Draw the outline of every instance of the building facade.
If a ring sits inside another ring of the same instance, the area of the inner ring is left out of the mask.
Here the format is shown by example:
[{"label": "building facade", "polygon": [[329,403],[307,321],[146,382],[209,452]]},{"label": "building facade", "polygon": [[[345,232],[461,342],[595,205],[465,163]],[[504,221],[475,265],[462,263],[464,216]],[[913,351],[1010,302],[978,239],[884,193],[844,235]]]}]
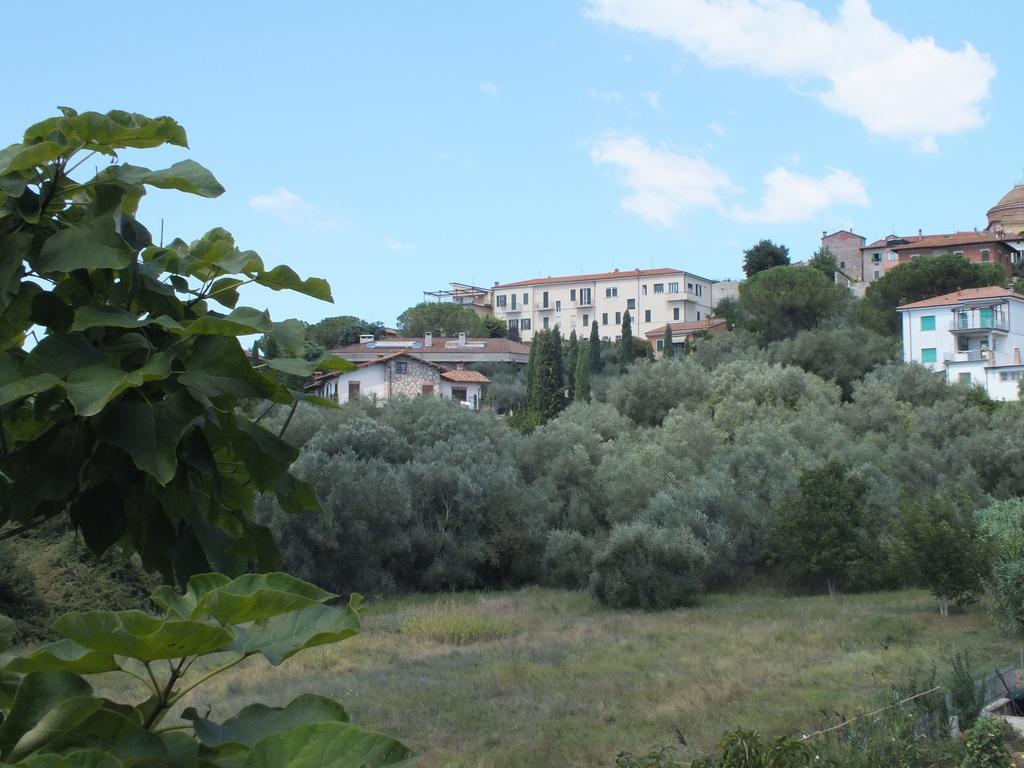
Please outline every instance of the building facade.
[{"label": "building facade", "polygon": [[972,231],[937,235],[897,236],[891,235],[884,239],[867,245],[862,249],[863,263],[867,283],[877,279],[900,264],[905,264],[921,257],[955,254],[977,263],[998,263],[1012,273],[1013,265],[1018,258],[1018,251],[1012,242],[1007,240],[1000,234],[987,231],[977,232]]},{"label": "building facade", "polygon": [[576,330],[578,335],[588,335],[592,321],[597,321],[601,337],[612,341],[620,337],[622,320],[626,310],[630,313],[633,336],[643,336],[649,331],[670,322],[701,321],[712,312],[712,281],[672,268],[661,268],[558,277],[549,277],[495,285],[491,293],[494,315],[508,323],[510,332],[517,333],[524,342],[529,342],[537,331],[559,327],[565,336]]},{"label": "building facade", "polygon": [[944,372],[948,381],[982,386],[995,400],[1018,400],[1018,383],[1024,374],[1021,355],[1024,348],[1024,296],[1002,287],[991,286],[964,290],[904,305],[899,308],[902,323],[903,357],[905,362],[918,362],[936,371]]},{"label": "building facade", "polygon": [[455,367],[459,364],[476,363],[512,363],[525,365],[528,361],[529,349],[525,344],[507,338],[472,338],[462,334],[455,338],[435,338],[430,332],[422,338],[392,338],[377,340],[369,336],[361,339],[359,343],[331,349],[328,354],[358,363],[380,359],[401,351],[407,351],[424,360],[444,366]]},{"label": "building facade", "polygon": [[856,234],[849,230],[840,230],[831,234],[823,230],[821,241],[822,248],[826,248],[835,256],[838,269],[835,281],[848,285],[864,281],[862,250],[866,242],[865,237]]},{"label": "building facade", "polygon": [[476,411],[481,407],[485,385],[491,381],[478,371],[459,369],[452,370],[403,351],[374,360],[360,363],[354,371],[329,373],[319,377],[305,388],[319,396],[340,404],[347,403],[354,399],[365,398],[381,403],[395,398],[425,396],[454,400]]},{"label": "building facade", "polygon": [[[694,338],[701,334],[716,334],[726,332],[728,328],[728,322],[723,318],[715,318],[708,316],[704,320],[684,323],[672,323],[666,324],[671,330],[671,340],[674,354],[683,354]],[[661,328],[649,331],[645,335],[648,342],[652,347],[656,360],[664,356],[665,327]]]}]

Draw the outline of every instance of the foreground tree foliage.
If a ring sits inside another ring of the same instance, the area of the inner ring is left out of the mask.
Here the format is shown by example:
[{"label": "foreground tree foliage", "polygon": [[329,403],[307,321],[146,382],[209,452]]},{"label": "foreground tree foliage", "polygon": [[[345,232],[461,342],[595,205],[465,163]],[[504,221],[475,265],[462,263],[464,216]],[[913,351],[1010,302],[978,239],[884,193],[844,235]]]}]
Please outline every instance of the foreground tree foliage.
[{"label": "foreground tree foliage", "polygon": [[[239,305],[239,288],[248,284],[298,291],[330,302],[330,286],[316,278],[302,280],[288,266],[266,267],[256,252],[239,250],[229,233],[217,228],[191,244],[176,240],[161,248],[135,215],[147,185],[215,198],[224,190],[208,170],[188,159],[158,171],[116,162],[119,149],[187,144],[185,130],[169,117],[151,118],[124,112],[79,114],[65,107],[61,115],[29,127],[22,142],[0,151],[0,538],[65,514],[97,555],[116,543],[138,553],[145,567],[183,584],[190,575],[213,568],[229,573],[274,566],[279,556],[268,530],[250,520],[256,493],[273,493],[285,508],[296,510],[318,507],[312,489],[288,473],[296,451],[237,408],[248,399],[294,407],[299,396],[276,382],[271,372],[305,376],[335,361],[301,359],[305,335],[298,321],[273,322],[267,312]],[[270,333],[293,357],[265,360],[263,370],[254,370],[239,344],[238,335]],[[92,177],[78,178],[75,170],[91,167],[97,154],[112,161]],[[23,345],[33,326],[44,334],[30,350]]]},{"label": "foreground tree foliage", "polygon": [[[151,597],[162,613],[155,615],[136,610],[69,613],[57,620],[54,628],[62,638],[22,656],[0,656],[0,762],[26,767],[83,766],[110,768],[147,765],[371,768],[401,763],[412,754],[394,739],[354,727],[341,704],[321,696],[303,695],[282,708],[253,704],[219,722],[189,706],[181,714],[194,736],[166,720],[169,711],[197,687],[255,655],[276,666],[306,648],[339,642],[360,632],[358,595],[345,607],[326,604],[337,596],[281,572],[230,579],[218,573],[192,576],[184,595],[162,586]],[[97,695],[88,677],[100,674],[121,674],[134,679],[148,693],[131,704]],[[0,615],[0,651],[5,650],[13,632],[13,622]]]}]

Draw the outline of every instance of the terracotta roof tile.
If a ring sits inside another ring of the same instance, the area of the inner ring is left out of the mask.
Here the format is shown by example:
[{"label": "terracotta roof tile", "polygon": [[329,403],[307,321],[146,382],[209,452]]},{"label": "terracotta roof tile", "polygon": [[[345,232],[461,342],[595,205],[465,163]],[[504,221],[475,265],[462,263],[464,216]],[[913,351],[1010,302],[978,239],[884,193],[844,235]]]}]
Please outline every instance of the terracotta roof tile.
[{"label": "terracotta roof tile", "polygon": [[946,234],[930,235],[912,239],[907,243],[888,246],[893,250],[900,251],[918,249],[932,249],[947,246],[968,245],[1005,242],[1002,237],[990,232],[975,232],[971,231]]},{"label": "terracotta roof tile", "polygon": [[688,274],[684,271],[672,268],[656,268],[652,269],[637,269],[625,271],[615,270],[609,272],[553,277],[540,278],[496,285],[493,290],[521,287],[544,284],[611,279],[645,277],[666,276],[676,274]]},{"label": "terracotta roof tile", "polygon": [[[723,318],[707,318],[706,320],[671,323],[667,324],[671,327],[673,335],[696,331],[718,328],[727,323],[727,320]],[[654,338],[663,336],[665,331],[664,327],[649,331],[644,335],[650,338]]]},{"label": "terracotta roof tile", "polygon": [[989,286],[978,288],[970,288],[902,305],[897,309],[904,310],[954,305],[969,301],[999,298],[1014,298],[1024,301],[1024,295],[1019,294],[1008,288],[997,286]]},{"label": "terracotta roof tile", "polygon": [[[458,339],[433,337],[432,347],[424,347],[424,338],[388,338],[366,344],[360,343],[334,348],[329,351],[331,355],[344,357],[348,354],[375,354],[384,356],[399,352],[407,352],[417,355],[458,351]],[[519,354],[529,355],[529,347],[523,343],[504,338],[466,338],[467,347],[462,348],[467,352]],[[408,346],[398,346],[404,344]]]},{"label": "terracotta roof tile", "polygon": [[441,374],[441,378],[454,382],[469,383],[489,383],[492,381],[483,374],[477,371],[462,369],[464,370],[454,370],[446,371]]}]

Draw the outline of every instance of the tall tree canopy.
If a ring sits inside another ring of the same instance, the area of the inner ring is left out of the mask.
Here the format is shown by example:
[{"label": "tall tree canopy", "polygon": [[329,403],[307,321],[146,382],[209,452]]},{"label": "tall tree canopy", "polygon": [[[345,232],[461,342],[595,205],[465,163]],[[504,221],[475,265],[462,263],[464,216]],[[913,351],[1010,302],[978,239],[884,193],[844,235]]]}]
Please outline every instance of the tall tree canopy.
[{"label": "tall tree canopy", "polygon": [[784,245],[778,245],[767,239],[762,239],[752,247],[744,251],[744,257],[743,268],[745,275],[749,278],[760,272],[771,268],[790,264],[789,249]]},{"label": "tall tree canopy", "polygon": [[371,334],[376,338],[382,337],[385,329],[382,322],[372,322],[353,316],[344,315],[325,318],[308,326],[306,332],[307,340],[328,349],[357,343],[362,335]]},{"label": "tall tree canopy", "polygon": [[838,262],[835,256],[827,246],[821,246],[812,256],[808,263],[809,267],[819,270],[829,281],[835,281],[835,275],[838,270]]},{"label": "tall tree canopy", "polygon": [[819,270],[795,266],[777,266],[758,273],[740,285],[741,316],[743,324],[769,341],[793,336],[799,331],[817,327],[823,320],[839,311],[849,299],[848,290],[827,280]]},{"label": "tall tree canopy", "polygon": [[862,323],[876,332],[896,335],[900,333],[900,319],[896,308],[903,304],[968,288],[1007,284],[1008,276],[1003,266],[993,263],[976,263],[954,253],[936,256],[922,257],[897,266],[869,285],[860,308],[860,316]]},{"label": "tall tree canopy", "polygon": [[443,337],[453,337],[462,332],[471,337],[489,337],[491,333],[483,319],[470,307],[450,302],[422,302],[403,311],[398,318],[398,330],[403,336],[410,337],[423,336],[427,332],[439,334]]}]

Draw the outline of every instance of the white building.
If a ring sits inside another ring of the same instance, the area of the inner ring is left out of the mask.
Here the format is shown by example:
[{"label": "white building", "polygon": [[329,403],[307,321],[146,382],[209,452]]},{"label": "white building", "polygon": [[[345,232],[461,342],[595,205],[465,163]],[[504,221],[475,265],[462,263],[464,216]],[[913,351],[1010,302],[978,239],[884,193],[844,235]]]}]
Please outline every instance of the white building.
[{"label": "white building", "polygon": [[454,400],[473,410],[478,410],[482,402],[484,385],[490,383],[489,379],[477,371],[459,368],[452,370],[404,351],[400,351],[380,358],[358,364],[355,371],[329,373],[319,377],[305,388],[319,396],[337,403],[346,403],[353,399],[366,398],[379,403],[398,397],[426,396]]},{"label": "white building", "polygon": [[980,385],[996,400],[1018,400],[1018,383],[1024,374],[1021,352],[1024,347],[1024,297],[1007,288],[992,286],[963,290],[904,305],[898,309],[901,314],[904,361],[922,363],[933,370],[944,372],[948,381]]},{"label": "white building", "polygon": [[597,321],[602,338],[613,340],[620,336],[623,314],[629,310],[633,335],[642,338],[649,331],[671,322],[701,321],[713,311],[711,287],[714,281],[671,268],[644,269],[569,276],[540,278],[494,286],[492,291],[494,316],[508,322],[510,331],[517,332],[524,342],[531,341],[534,332],[559,326],[564,336],[575,330],[579,336],[587,336],[593,321]]}]

